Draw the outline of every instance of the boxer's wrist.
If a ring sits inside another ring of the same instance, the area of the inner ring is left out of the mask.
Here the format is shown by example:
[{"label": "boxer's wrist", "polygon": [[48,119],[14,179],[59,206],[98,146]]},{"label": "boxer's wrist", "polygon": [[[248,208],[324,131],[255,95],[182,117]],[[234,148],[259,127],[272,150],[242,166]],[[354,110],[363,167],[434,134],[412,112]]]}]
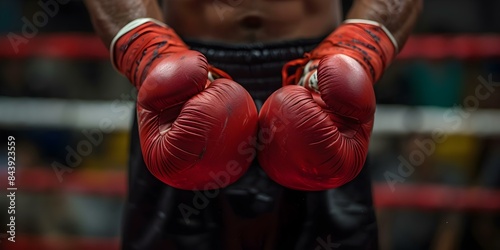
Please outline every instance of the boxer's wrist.
[{"label": "boxer's wrist", "polygon": [[372,20],[383,24],[393,35],[398,43],[400,50],[402,49],[412,30],[423,8],[423,0],[400,0],[396,1],[378,0],[356,0],[347,14],[347,19],[359,19]]},{"label": "boxer's wrist", "polygon": [[148,17],[154,18],[158,20],[164,20],[157,0],[108,0],[104,1],[100,0],[83,0],[84,3],[89,13],[94,29],[108,48],[113,38],[122,27],[131,21],[139,18]]},{"label": "boxer's wrist", "polygon": [[161,58],[163,53],[171,53],[188,50],[187,46],[172,28],[157,20],[149,18],[140,18],[129,23],[122,28],[114,38],[110,46],[111,61],[116,70],[125,75],[135,87],[139,88],[142,82],[145,78],[149,69],[156,63],[156,59]]}]

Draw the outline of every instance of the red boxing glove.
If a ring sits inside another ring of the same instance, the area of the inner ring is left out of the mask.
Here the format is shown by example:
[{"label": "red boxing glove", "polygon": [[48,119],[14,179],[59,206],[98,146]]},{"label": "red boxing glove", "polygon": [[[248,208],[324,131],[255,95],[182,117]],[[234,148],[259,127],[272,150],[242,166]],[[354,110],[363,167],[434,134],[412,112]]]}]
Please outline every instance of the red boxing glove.
[{"label": "red boxing glove", "polygon": [[[210,67],[203,55],[188,48],[172,29],[149,19],[141,19],[126,26],[113,43],[113,61],[118,69],[139,89],[137,105],[137,110],[141,147],[145,163],[151,173],[165,183],[176,188],[190,190],[204,190],[224,187],[236,181],[245,173],[251,162],[248,157],[238,153],[238,146],[256,133],[258,120],[255,104],[247,91],[240,85],[232,81],[224,72]],[[214,74],[222,78],[210,82],[208,76]]]},{"label": "red boxing glove", "polygon": [[[264,104],[259,116],[259,127],[272,135],[269,140],[261,142],[265,147],[259,154],[259,160],[262,167],[273,180],[288,188],[312,191],[324,190],[338,187],[354,179],[362,169],[367,155],[370,136],[373,126],[376,106],[374,91],[372,85],[380,77],[395,55],[397,48],[390,35],[384,28],[369,21],[362,21],[362,23],[345,23],[324,40],[317,48],[303,58],[288,63],[283,70],[284,87],[273,93]],[[287,76],[288,68],[299,67],[295,75]]]}]

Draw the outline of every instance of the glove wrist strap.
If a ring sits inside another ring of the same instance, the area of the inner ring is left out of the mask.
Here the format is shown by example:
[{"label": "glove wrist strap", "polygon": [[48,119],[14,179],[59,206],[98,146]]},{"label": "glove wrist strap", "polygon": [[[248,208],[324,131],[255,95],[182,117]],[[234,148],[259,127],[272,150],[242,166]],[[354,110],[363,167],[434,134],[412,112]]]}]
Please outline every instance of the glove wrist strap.
[{"label": "glove wrist strap", "polygon": [[[324,56],[336,54],[345,54],[357,60],[363,67],[374,83],[380,79],[384,71],[390,64],[397,54],[399,49],[395,38],[383,25],[373,21],[360,19],[348,19],[323,41],[311,52],[305,54],[305,57],[288,63],[284,68],[282,72],[284,85],[295,84],[300,83],[302,78],[308,74],[305,70],[305,66],[309,61],[313,61],[317,64]],[[300,66],[294,75],[289,75],[289,68]]]},{"label": "glove wrist strap", "polygon": [[110,45],[109,52],[110,50],[110,58],[112,65],[115,69],[115,70],[119,71],[116,65],[115,60],[115,48],[118,40],[129,32],[142,25],[148,22],[152,22],[155,23],[160,26],[167,27],[167,25],[155,19],[151,18],[140,18],[130,22],[123,27],[119,31],[114,37]]},{"label": "glove wrist strap", "polygon": [[118,33],[113,40],[110,48],[111,54],[111,59],[113,66],[130,80],[133,85],[139,88],[147,75],[149,69],[153,67],[164,54],[188,50],[187,46],[172,28],[161,22],[154,19],[146,18],[142,18],[133,21],[122,28]]},{"label": "glove wrist strap", "polygon": [[391,32],[382,24],[371,20],[361,19],[346,19],[343,23],[347,24],[349,23],[353,23],[366,24],[380,27],[382,30],[390,40],[392,43],[395,49],[395,54],[398,54],[399,52],[399,46],[396,39],[395,38]]}]

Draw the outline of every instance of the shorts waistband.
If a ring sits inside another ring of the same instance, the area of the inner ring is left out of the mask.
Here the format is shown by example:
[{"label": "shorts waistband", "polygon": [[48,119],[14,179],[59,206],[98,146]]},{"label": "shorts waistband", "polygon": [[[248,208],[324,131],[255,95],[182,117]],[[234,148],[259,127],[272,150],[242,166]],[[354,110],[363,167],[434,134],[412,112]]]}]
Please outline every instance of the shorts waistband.
[{"label": "shorts waistband", "polygon": [[315,48],[325,37],[320,38],[292,40],[279,42],[267,43],[239,44],[230,44],[204,41],[189,39],[184,39],[191,49],[199,51],[206,56],[210,64],[228,73],[236,81],[248,90],[254,99],[264,101],[273,92],[281,87],[281,70],[285,63],[303,56],[305,52],[308,52]]}]

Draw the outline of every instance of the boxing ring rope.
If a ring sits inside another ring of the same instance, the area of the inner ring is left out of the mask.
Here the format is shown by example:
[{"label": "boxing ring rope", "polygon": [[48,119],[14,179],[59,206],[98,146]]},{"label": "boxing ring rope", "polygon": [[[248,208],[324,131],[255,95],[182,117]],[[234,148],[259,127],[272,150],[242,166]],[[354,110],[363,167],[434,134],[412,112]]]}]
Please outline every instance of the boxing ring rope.
[{"label": "boxing ring rope", "polygon": [[[130,131],[132,109],[127,117],[122,117],[111,110],[112,101],[82,101],[57,99],[0,97],[0,126],[6,128],[62,128],[78,130],[96,128],[102,119],[110,119],[117,131]],[[477,187],[452,187],[441,185],[419,184],[398,184],[394,191],[385,183],[375,183],[374,188],[374,203],[376,207],[386,209],[402,209],[413,208],[429,211],[500,211],[500,190],[494,190]],[[20,165],[16,174],[19,192],[34,193],[48,193],[61,192],[70,194],[118,197],[124,198],[127,192],[126,181],[126,172],[122,170],[92,170],[82,169],[66,175],[63,182],[59,182],[51,167],[24,168]],[[468,35],[450,36],[427,35],[411,37],[398,59],[427,59],[440,60],[445,59],[474,60],[486,58],[500,58],[500,35]],[[76,60],[109,60],[108,52],[99,39],[91,34],[54,34],[52,35],[40,35],[30,39],[28,45],[20,45],[17,52],[13,50],[9,40],[4,37],[0,39],[0,58],[20,60],[36,57]],[[448,109],[442,108],[378,105],[373,135],[403,135],[413,133],[431,133],[443,124],[443,116]],[[119,245],[117,238],[93,238],[79,237],[49,238],[37,236],[18,235],[18,243],[11,249],[117,249]],[[451,132],[455,134],[469,134],[479,136],[500,136],[500,110],[478,110]],[[0,176],[3,181],[8,177],[3,171]],[[2,184],[3,191],[7,187]]]},{"label": "boxing ring rope", "polygon": [[[120,102],[120,112],[116,112],[111,108],[116,105],[116,101],[89,101],[54,99],[0,97],[0,109],[3,113],[0,117],[0,126],[23,128],[60,128],[80,130],[98,128],[101,121],[107,119],[115,127],[115,131],[126,131],[130,129],[133,110],[126,107],[133,107],[133,102]],[[445,129],[443,125],[446,115],[450,108],[428,107],[414,107],[394,105],[377,105],[374,131],[374,135],[402,135],[414,133],[432,133],[438,128]],[[454,134],[482,136],[500,135],[500,110],[480,109],[470,113],[468,117],[458,124],[454,124],[453,130],[448,131]]]},{"label": "boxing ring rope", "polygon": [[[397,186],[393,192],[387,184],[379,183],[374,185],[374,205],[379,208],[388,209],[406,209],[410,208],[428,211],[461,211],[477,212],[500,211],[500,190],[490,190],[482,188],[469,188],[449,187],[441,185],[406,184]],[[34,193],[53,193],[62,190],[67,194],[110,196],[124,197],[126,193],[126,177],[124,171],[110,170],[81,170],[67,175],[62,183],[58,182],[54,173],[51,169],[43,168],[33,168],[31,169],[22,169],[16,174],[21,192]],[[109,238],[75,237],[64,238],[21,235],[17,237],[17,243],[10,249],[48,249],[52,250],[63,249],[81,250],[79,249],[106,250],[119,248],[119,239],[115,237]],[[1,173],[0,178],[7,178],[6,174]]]},{"label": "boxing ring rope", "polygon": [[[18,51],[14,50],[8,38],[0,38],[0,58],[20,59],[34,57],[46,57],[63,59],[82,60],[106,60],[110,58],[107,50],[98,37],[90,34],[65,34],[39,35],[29,40],[27,44],[18,45]],[[432,35],[418,35],[410,38],[398,57],[400,59],[413,59],[417,58],[438,60],[439,59],[453,58],[460,59],[478,59],[496,57],[500,57],[500,35],[492,35],[460,35],[454,36]]]},{"label": "boxing ring rope", "polygon": [[[429,184],[397,184],[393,191],[387,183],[376,183],[373,185],[374,193],[374,202],[376,207],[389,209],[396,208],[417,208],[423,210],[483,211],[500,211],[500,190],[493,190],[477,187],[451,187],[443,185]],[[124,171],[116,170],[81,170],[66,174],[63,181],[59,182],[54,172],[51,168],[37,167],[38,168],[20,169],[16,174],[16,178],[20,191],[28,193],[51,193],[64,191],[64,193],[70,194],[87,195],[112,196],[125,198],[127,192],[126,181],[126,175]],[[0,178],[7,178],[7,174],[1,173]],[[5,189],[8,186],[4,183],[1,188]]]}]

